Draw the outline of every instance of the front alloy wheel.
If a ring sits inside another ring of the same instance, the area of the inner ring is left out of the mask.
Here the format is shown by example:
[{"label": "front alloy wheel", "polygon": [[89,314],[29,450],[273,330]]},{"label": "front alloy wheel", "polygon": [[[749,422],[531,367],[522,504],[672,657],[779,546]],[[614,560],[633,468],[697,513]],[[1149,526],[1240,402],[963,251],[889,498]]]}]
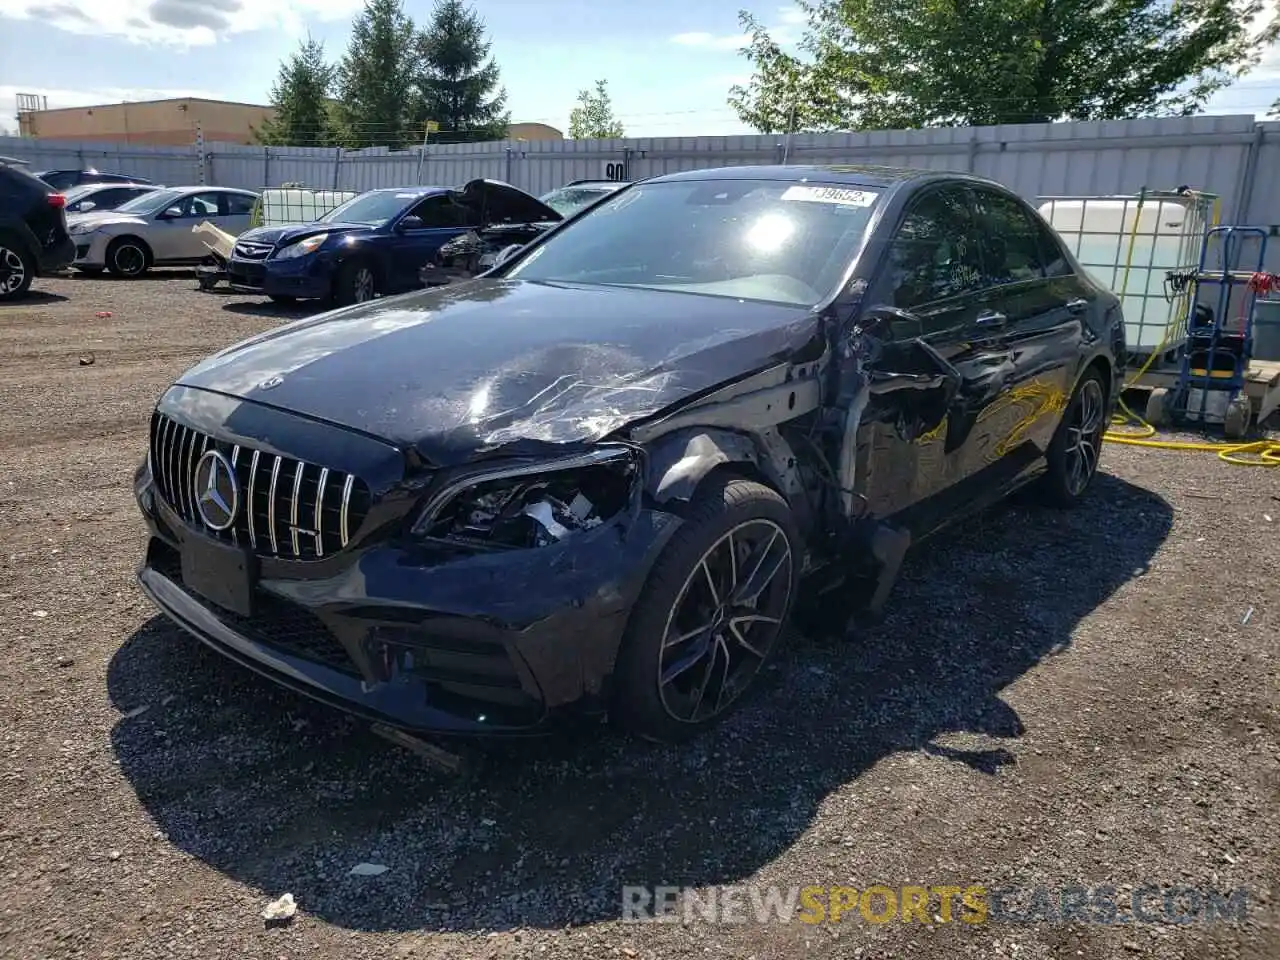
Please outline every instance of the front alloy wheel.
[{"label": "front alloy wheel", "polygon": [[148,267],[148,253],[137,243],[131,240],[116,240],[108,250],[108,270],[117,277],[131,279],[139,277],[145,273]]},{"label": "front alloy wheel", "polygon": [[786,535],[774,520],[760,519],[739,523],[709,548],[691,570],[668,617],[658,668],[659,694],[668,716],[680,722],[696,723],[716,717],[737,700],[766,660],[790,601],[793,559]]},{"label": "front alloy wheel", "polygon": [[681,741],[719,720],[737,706],[776,651],[797,586],[799,535],[787,503],[774,489],[742,478],[709,481],[693,500],[682,525],[660,555],[631,614],[614,675],[613,719],[625,728],[654,741]]}]

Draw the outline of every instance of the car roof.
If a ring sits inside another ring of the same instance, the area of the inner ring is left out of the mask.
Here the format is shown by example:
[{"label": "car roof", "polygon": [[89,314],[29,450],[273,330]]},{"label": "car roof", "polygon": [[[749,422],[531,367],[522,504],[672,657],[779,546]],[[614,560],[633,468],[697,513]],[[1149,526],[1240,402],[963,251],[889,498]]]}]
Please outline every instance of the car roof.
[{"label": "car roof", "polygon": [[414,186],[397,187],[375,188],[365,192],[372,193],[399,193],[421,195],[449,192],[453,188],[445,186],[425,185],[412,185]]},{"label": "car roof", "polygon": [[[184,193],[213,192],[219,192],[258,196],[256,192],[241,188],[225,187],[210,185],[191,185],[185,186],[163,187],[159,189],[178,191]],[[153,184],[136,184],[142,186],[147,186]],[[128,184],[115,184],[117,186]]]},{"label": "car roof", "polygon": [[985,183],[991,182],[978,177],[958,172],[866,164],[735,166],[676,172],[655,177],[645,182],[669,182],[707,180],[770,180],[782,182],[801,182],[813,180],[822,182],[888,188],[911,181],[921,181],[933,179],[954,179]]},{"label": "car roof", "polygon": [[161,188],[151,182],[125,181],[115,182],[95,182],[77,185],[68,189],[88,192],[93,191],[134,187],[155,191]]}]

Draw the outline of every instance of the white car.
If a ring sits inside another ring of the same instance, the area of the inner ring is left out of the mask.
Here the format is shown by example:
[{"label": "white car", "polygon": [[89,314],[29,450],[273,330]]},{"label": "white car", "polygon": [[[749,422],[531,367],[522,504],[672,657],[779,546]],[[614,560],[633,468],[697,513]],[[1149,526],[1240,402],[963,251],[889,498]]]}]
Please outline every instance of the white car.
[{"label": "white car", "polygon": [[67,218],[69,233],[77,248],[72,266],[81,272],[95,274],[107,270],[117,276],[131,278],[140,276],[153,266],[197,264],[208,254],[207,248],[193,227],[204,220],[235,236],[249,228],[253,209],[259,198],[255,192],[231,188],[207,187],[177,187],[146,193],[111,211],[72,215]]},{"label": "white car", "polygon": [[64,192],[66,203],[64,209],[68,217],[83,213],[113,211],[128,202],[140,196],[159,191],[162,187],[148,184],[130,183],[96,183],[73,187]]}]

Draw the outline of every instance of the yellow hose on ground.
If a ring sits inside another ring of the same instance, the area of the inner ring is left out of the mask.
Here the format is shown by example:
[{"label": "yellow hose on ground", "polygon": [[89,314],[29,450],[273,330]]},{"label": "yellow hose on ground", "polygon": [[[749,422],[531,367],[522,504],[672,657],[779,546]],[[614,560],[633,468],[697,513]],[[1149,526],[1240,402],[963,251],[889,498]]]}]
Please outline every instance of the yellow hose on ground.
[{"label": "yellow hose on ground", "polygon": [[[1246,466],[1280,467],[1280,441],[1266,440],[1241,443],[1152,440],[1158,430],[1129,408],[1121,397],[1117,401],[1121,412],[1113,416],[1110,428],[1104,434],[1103,439],[1110,442],[1143,447],[1188,452],[1215,452],[1223,462]],[[1163,338],[1140,369],[1123,387],[1127,390],[1134,386],[1148,370],[1173,337],[1184,308],[1190,309],[1189,299],[1194,288],[1193,283],[1184,290],[1172,313]],[[1122,300],[1126,292],[1141,211],[1145,198],[1145,187],[1140,195],[1128,246],[1120,295]],[[1215,200],[1211,227],[1218,226],[1221,198]]]}]

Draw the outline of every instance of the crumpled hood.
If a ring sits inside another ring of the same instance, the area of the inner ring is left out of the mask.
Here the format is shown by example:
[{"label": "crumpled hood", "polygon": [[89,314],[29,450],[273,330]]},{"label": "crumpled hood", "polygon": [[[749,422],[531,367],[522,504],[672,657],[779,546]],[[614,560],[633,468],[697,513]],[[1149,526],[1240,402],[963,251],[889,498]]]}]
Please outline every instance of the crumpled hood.
[{"label": "crumpled hood", "polygon": [[317,234],[341,234],[371,229],[367,224],[331,223],[290,224],[275,226],[254,228],[239,234],[237,240],[263,244],[277,245],[283,243],[293,243]]},{"label": "crumpled hood", "polygon": [[493,451],[543,453],[553,446],[592,442],[697,394],[785,358],[809,341],[817,329],[815,314],[803,308],[681,293],[496,279],[483,279],[350,307],[286,325],[218,353],[182,374],[177,383],[263,403],[379,436],[439,466],[457,465]]}]

